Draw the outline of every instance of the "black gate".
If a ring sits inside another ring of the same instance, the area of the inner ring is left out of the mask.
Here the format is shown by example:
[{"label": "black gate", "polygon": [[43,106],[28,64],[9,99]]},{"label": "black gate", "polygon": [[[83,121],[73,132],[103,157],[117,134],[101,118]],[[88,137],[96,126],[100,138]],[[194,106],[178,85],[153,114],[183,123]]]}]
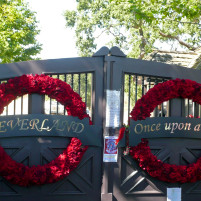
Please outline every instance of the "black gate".
[{"label": "black gate", "polygon": [[[10,78],[26,74],[39,74],[43,73],[62,80],[70,84],[71,86],[82,98],[86,102],[87,110],[92,119],[94,124],[102,128],[101,136],[116,136],[123,123],[127,124],[129,114],[138,99],[156,84],[170,79],[179,78],[190,79],[201,83],[201,71],[153,62],[132,59],[128,59],[118,48],[114,47],[110,49],[103,47],[90,58],[75,58],[52,60],[22,62],[10,64],[0,64],[0,81],[5,82]],[[46,201],[78,200],[95,201],[101,200],[110,201],[125,201],[129,200],[144,201],[163,201],[167,200],[167,188],[178,187],[182,187],[182,201],[190,200],[195,201],[200,200],[201,187],[199,182],[192,184],[170,184],[153,179],[140,169],[136,163],[127,155],[123,155],[123,150],[119,149],[118,159],[118,163],[103,163],[102,157],[103,149],[98,147],[89,147],[77,169],[72,172],[68,177],[56,183],[41,186],[27,187],[26,188],[13,185],[1,178],[0,189],[0,199],[4,201],[10,200],[23,201]],[[8,154],[15,160],[29,166],[41,164],[45,164],[57,157],[66,147],[69,142],[67,138],[63,139],[56,137],[25,137],[11,138],[7,139],[0,137],[1,144]],[[195,162],[201,155],[200,140],[187,140],[173,139],[169,140],[157,139],[150,141],[150,146],[153,153],[164,162],[185,165]],[[34,94],[17,99],[5,109],[4,115],[19,115],[35,113],[66,115],[66,112],[62,106],[54,100]],[[177,116],[200,115],[200,107],[189,100],[174,99],[163,104],[161,109],[165,111],[165,116]],[[108,126],[106,110],[106,104],[107,90],[114,90],[120,92],[120,112],[119,116],[120,122],[117,128]],[[158,112],[157,107],[151,116],[157,116]]]},{"label": "black gate", "polygon": [[[54,60],[36,61],[23,62],[10,64],[4,64],[0,65],[0,78],[1,82],[5,82],[10,78],[26,74],[39,74],[43,73],[62,80],[68,82],[71,86],[82,98],[86,103],[88,112],[91,117],[94,124],[102,128],[102,110],[99,109],[102,107],[102,101],[99,97],[103,97],[103,81],[97,77],[103,77],[103,57],[95,58],[78,58]],[[89,147],[78,167],[66,178],[56,183],[39,186],[27,187],[20,187],[16,185],[12,185],[3,178],[1,178],[0,189],[0,200],[8,201],[52,201],[73,200],[77,201],[82,200],[101,200],[102,160],[102,148],[98,147]],[[18,137],[6,139],[1,137],[0,139],[1,145],[14,160],[28,166],[37,165],[43,165],[55,159],[67,146],[69,142],[68,138],[56,137]],[[62,115],[67,114],[63,106],[59,104],[54,100],[33,93],[32,95],[19,98],[11,103],[5,110],[3,115],[28,114],[36,113],[37,114],[57,114]]]},{"label": "black gate", "polygon": [[[120,116],[122,124],[128,124],[128,117],[137,100],[151,88],[155,85],[166,80],[178,78],[185,79],[190,79],[201,83],[201,73],[199,70],[189,69],[182,67],[153,62],[131,59],[126,58],[123,54],[117,56],[106,56],[105,59],[108,63],[107,68],[107,73],[112,75],[110,78],[110,82],[108,82],[107,89],[121,91],[121,112]],[[118,163],[106,164],[104,177],[107,182],[103,191],[106,192],[104,200],[123,201],[133,200],[140,201],[167,201],[167,188],[181,188],[182,195],[181,196],[183,201],[191,200],[196,201],[200,200],[200,195],[201,189],[200,182],[185,184],[173,184],[162,182],[151,177],[139,168],[138,164],[128,155],[124,155],[122,150],[120,149]],[[196,140],[190,139],[186,140],[176,139],[156,139],[152,140],[151,139],[149,144],[153,154],[157,155],[157,158],[167,163],[181,165],[186,165],[195,162],[201,155],[200,140]],[[187,99],[173,99],[162,104],[162,110],[166,111],[164,116],[179,116],[188,117],[189,115],[198,116],[200,115],[200,106]],[[105,128],[106,132],[111,134],[109,135],[118,135],[118,128]],[[152,115],[153,117],[157,116],[159,111],[156,107]]]}]

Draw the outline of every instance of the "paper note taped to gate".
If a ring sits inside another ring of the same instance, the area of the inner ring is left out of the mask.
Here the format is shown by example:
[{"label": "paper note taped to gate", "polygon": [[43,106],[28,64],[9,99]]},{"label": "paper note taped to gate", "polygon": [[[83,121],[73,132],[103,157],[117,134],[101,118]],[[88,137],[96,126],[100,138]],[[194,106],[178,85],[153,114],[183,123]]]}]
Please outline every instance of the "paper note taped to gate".
[{"label": "paper note taped to gate", "polygon": [[120,91],[112,90],[106,90],[106,127],[111,127],[116,128],[114,127],[119,127],[120,119]]},{"label": "paper note taped to gate", "polygon": [[167,201],[181,201],[181,188],[167,188]]}]

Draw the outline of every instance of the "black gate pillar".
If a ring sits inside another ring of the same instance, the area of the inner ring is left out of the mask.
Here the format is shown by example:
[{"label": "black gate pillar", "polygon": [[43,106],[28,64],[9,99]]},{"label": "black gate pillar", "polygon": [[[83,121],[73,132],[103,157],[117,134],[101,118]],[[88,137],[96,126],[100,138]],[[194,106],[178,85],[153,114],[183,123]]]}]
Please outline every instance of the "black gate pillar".
[{"label": "black gate pillar", "polygon": [[29,95],[29,106],[28,108],[29,112],[27,113],[32,114],[39,114],[43,113],[44,109],[44,96],[37,94],[33,94]]},{"label": "black gate pillar", "polygon": [[[177,99],[171,99],[170,102],[170,109],[169,114],[170,112],[169,116],[174,117],[182,117],[184,114],[184,103],[183,99],[179,98],[175,98]],[[178,155],[174,153],[173,153],[171,158],[170,159],[170,164],[173,164],[180,165],[180,160],[178,159]],[[180,151],[178,148],[178,152]],[[177,185],[174,186],[177,187]]]},{"label": "black gate pillar", "polygon": [[183,100],[179,98],[175,98],[177,99],[172,99],[170,102],[170,114],[168,115],[172,116],[176,116],[180,117],[183,116],[184,111],[184,107]]},{"label": "black gate pillar", "polygon": [[[107,136],[118,136],[119,128],[122,126],[121,123],[120,115],[121,111],[119,111],[119,123],[118,127],[110,126],[107,121],[109,120],[108,114],[105,112],[108,110],[107,101],[107,93],[115,91],[120,94],[119,100],[114,100],[114,104],[119,101],[121,105],[123,101],[122,78],[122,72],[117,69],[115,69],[113,65],[116,60],[120,57],[123,58],[127,56],[117,47],[113,47],[109,50],[108,48],[108,54],[105,54],[104,76],[104,104],[105,108],[103,114],[104,112],[103,129],[104,127],[103,132],[104,137]],[[115,169],[118,169],[118,164],[115,162],[104,162],[103,167],[103,181],[102,188],[101,192],[102,192],[101,200],[104,201],[115,201],[116,199],[113,194],[114,182],[116,176],[115,173]]]}]

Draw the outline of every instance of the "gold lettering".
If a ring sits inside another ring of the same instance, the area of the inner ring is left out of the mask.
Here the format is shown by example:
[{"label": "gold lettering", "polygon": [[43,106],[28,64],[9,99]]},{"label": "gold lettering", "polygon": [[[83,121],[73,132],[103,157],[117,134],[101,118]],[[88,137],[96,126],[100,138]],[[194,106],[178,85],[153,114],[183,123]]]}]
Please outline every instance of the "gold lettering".
[{"label": "gold lettering", "polygon": [[1,130],[6,126],[1,124],[5,124],[7,122],[5,121],[1,121],[0,124],[0,132],[6,132],[7,130],[8,129]]},{"label": "gold lettering", "polygon": [[149,125],[145,125],[144,128],[144,132],[150,132],[150,126]]},{"label": "gold lettering", "polygon": [[171,133],[174,133],[174,129],[175,131],[178,127],[178,123],[172,123],[172,126]]},{"label": "gold lettering", "polygon": [[73,122],[75,124],[72,124],[72,130],[74,133],[77,128],[77,124],[79,123]]},{"label": "gold lettering", "polygon": [[[29,128],[27,124],[28,123],[24,121],[28,121],[28,119],[22,119],[21,122],[22,120],[21,127],[19,130],[28,130]],[[24,127],[25,126],[27,127]]]},{"label": "gold lettering", "polygon": [[65,129],[65,125],[69,123],[66,121],[62,121],[61,125],[63,126],[63,129],[58,129],[58,125],[56,129],[60,131],[64,131]]},{"label": "gold lettering", "polygon": [[47,131],[51,131],[53,128],[57,128],[59,120],[53,120],[53,126],[51,128],[47,129]]},{"label": "gold lettering", "polygon": [[168,127],[166,122],[165,124],[165,130],[170,130],[171,128],[171,124],[170,122]]},{"label": "gold lettering", "polygon": [[57,122],[57,126],[56,129],[60,131],[64,131],[65,129],[66,127],[67,129],[67,131],[70,132],[71,128],[73,130],[74,129],[75,130],[76,129],[75,125],[76,123],[74,121],[70,122],[70,125],[68,121],[62,121],[61,125],[63,126],[62,130],[60,127],[59,129],[59,122]]},{"label": "gold lettering", "polygon": [[156,126],[156,130],[159,131],[161,128],[160,129],[161,125],[159,122]]},{"label": "gold lettering", "polygon": [[31,129],[35,129],[40,132],[41,132],[39,128],[38,129],[39,119],[32,119],[29,124],[31,127]]},{"label": "gold lettering", "polygon": [[11,120],[7,122],[7,126],[11,126],[10,127],[12,131],[17,125],[20,126],[20,121],[22,121],[18,118],[17,117],[17,121],[15,125],[13,125],[13,122],[15,121]]},{"label": "gold lettering", "polygon": [[191,130],[190,126],[191,128],[191,123],[186,123],[185,126],[184,130],[188,130],[186,129]]},{"label": "gold lettering", "polygon": [[156,124],[152,124],[151,128],[151,132],[152,131],[156,130],[152,127],[156,126]]},{"label": "gold lettering", "polygon": [[[60,121],[62,120],[58,120],[58,121],[57,125],[56,130],[61,131],[65,130],[60,128],[59,129]],[[60,125],[63,125],[63,121],[62,124]]]},{"label": "gold lettering", "polygon": [[[134,130],[136,134],[140,134],[143,130],[143,128],[142,124],[137,124],[134,129]],[[140,126],[140,131],[138,133],[137,129],[137,126]]]},{"label": "gold lettering", "polygon": [[48,132],[49,126],[45,128],[44,125],[46,121],[50,121],[48,119],[44,119],[42,122],[41,126],[40,131],[45,130],[47,130]]},{"label": "gold lettering", "polygon": [[180,123],[178,126],[178,129],[181,130],[184,128],[184,123]]},{"label": "gold lettering", "polygon": [[198,124],[194,127],[194,131],[200,131],[200,124]]},{"label": "gold lettering", "polygon": [[[77,124],[76,128],[74,132],[77,133],[79,133],[83,132],[84,128],[84,125],[81,123],[77,123]],[[81,126],[81,128],[78,127]],[[79,131],[79,129],[80,129],[80,130]]]},{"label": "gold lettering", "polygon": [[73,120],[70,124],[69,126],[67,121],[67,127],[68,133],[72,127],[73,130],[75,123]]}]

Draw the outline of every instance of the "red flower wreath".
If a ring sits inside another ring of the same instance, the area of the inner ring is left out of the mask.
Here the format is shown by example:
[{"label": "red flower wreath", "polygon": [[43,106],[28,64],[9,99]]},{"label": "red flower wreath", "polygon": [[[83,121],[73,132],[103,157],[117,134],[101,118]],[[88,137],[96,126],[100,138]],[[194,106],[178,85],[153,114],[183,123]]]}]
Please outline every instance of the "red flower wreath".
[{"label": "red flower wreath", "polygon": [[[0,145],[0,175],[12,183],[22,186],[39,185],[56,182],[65,177],[73,170],[77,167],[83,155],[87,149],[87,146],[83,147],[81,146],[82,144],[80,140],[76,138],[72,138],[70,143],[64,152],[57,157],[56,159],[45,165],[41,166],[40,165],[36,166],[29,167],[15,161],[9,156]],[[18,97],[27,94],[37,93],[43,95],[45,94],[63,104],[69,115],[76,116],[82,119],[86,117],[89,117],[86,112],[86,107],[84,102],[82,102],[81,97],[76,93],[72,89],[68,84],[58,79],[55,79],[45,75],[25,75],[11,79],[6,83],[0,84],[0,115],[3,111],[5,106]],[[89,123],[91,124],[91,120]]]},{"label": "red flower wreath", "polygon": [[[148,145],[148,140],[143,139],[141,143],[134,147],[130,147],[130,154],[132,158],[138,161],[141,168],[146,171],[149,175],[158,179],[162,181],[174,183],[180,182],[178,183],[195,182],[201,180],[201,156],[197,161],[197,162],[186,166],[182,165],[176,166],[178,165],[173,165],[165,163],[157,159],[157,157],[152,154],[149,146]],[[169,99],[178,98],[178,97],[191,99],[201,105],[201,84],[195,82],[190,80],[183,80],[177,79],[175,80],[170,80],[166,82],[158,84],[151,89],[139,100],[137,102],[134,108],[131,113],[131,118],[136,121],[139,120],[143,120],[148,117],[150,117],[151,112],[153,111],[155,107],[165,101],[168,101]]]}]

